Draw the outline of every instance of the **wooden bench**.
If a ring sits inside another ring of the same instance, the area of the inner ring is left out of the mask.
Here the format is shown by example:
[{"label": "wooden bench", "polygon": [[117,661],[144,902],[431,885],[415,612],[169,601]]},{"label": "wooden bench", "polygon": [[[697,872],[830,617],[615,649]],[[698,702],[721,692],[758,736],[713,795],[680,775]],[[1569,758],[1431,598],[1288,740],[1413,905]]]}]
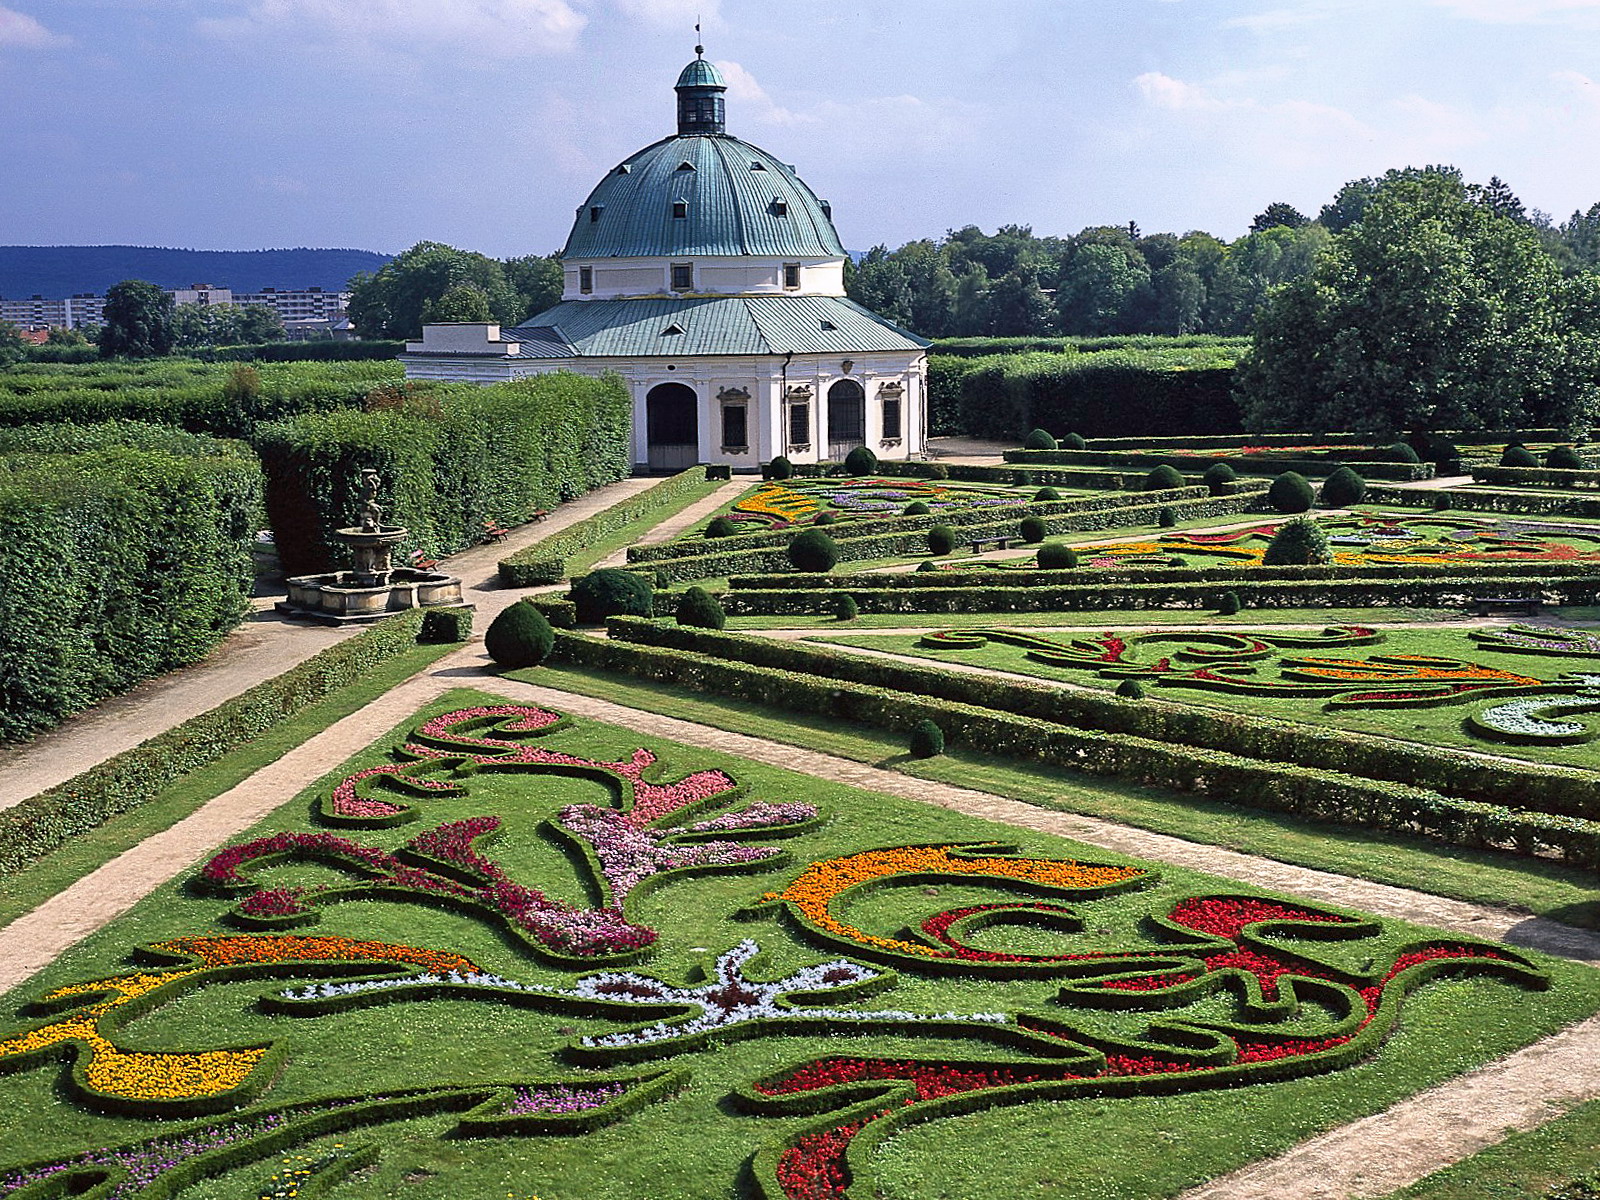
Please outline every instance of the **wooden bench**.
[{"label": "wooden bench", "polygon": [[549,515],[548,510],[538,509],[531,514],[529,520],[532,522],[537,522],[544,521]]},{"label": "wooden bench", "polygon": [[1019,540],[1016,536],[995,536],[991,537],[973,539],[969,543],[972,553],[976,555],[983,552],[983,547],[988,546],[998,550],[1009,549],[1012,543]]},{"label": "wooden bench", "polygon": [[1519,597],[1474,597],[1471,602],[1474,615],[1485,616],[1501,613],[1520,613],[1530,615],[1537,614],[1544,606],[1543,598],[1536,596],[1523,596]]},{"label": "wooden bench", "polygon": [[438,565],[438,560],[427,556],[422,550],[412,551],[409,557],[409,566],[414,569],[424,571],[430,571]]},{"label": "wooden bench", "polygon": [[503,541],[511,531],[500,525],[495,521],[491,519],[483,521],[483,542],[488,543],[497,543]]}]

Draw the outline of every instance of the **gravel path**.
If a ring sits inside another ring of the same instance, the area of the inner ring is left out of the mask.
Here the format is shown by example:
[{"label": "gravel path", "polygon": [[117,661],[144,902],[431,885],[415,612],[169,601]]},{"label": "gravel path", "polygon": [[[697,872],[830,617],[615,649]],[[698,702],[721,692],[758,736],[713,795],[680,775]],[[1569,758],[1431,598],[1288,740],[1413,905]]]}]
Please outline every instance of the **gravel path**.
[{"label": "gravel path", "polygon": [[[667,518],[638,539],[637,545],[655,545],[674,539],[697,523],[731,504],[755,484],[751,477],[742,477],[725,484],[710,495]],[[600,567],[621,567],[627,565],[626,548],[609,556],[596,565]]]}]

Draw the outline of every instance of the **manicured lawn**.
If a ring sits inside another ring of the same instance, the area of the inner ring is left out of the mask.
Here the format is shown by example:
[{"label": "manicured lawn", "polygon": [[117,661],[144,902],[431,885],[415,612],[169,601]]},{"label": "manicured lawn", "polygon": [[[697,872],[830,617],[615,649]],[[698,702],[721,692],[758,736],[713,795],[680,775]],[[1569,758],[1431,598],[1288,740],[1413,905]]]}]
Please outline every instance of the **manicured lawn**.
[{"label": "manicured lawn", "polygon": [[[1128,623],[1115,612],[929,614],[863,614],[845,624],[833,616],[733,616],[728,619],[728,630],[817,629],[845,634],[855,629],[936,629],[974,626],[1122,628]],[[1430,624],[1467,619],[1461,611],[1426,608],[1387,607],[1338,609],[1254,609],[1229,619],[1205,609],[1142,610],[1133,618],[1141,629],[1180,627],[1231,629],[1237,621],[1242,627],[1299,625],[1320,628],[1332,623],[1370,625]],[[1559,617],[1567,623],[1600,619],[1600,609],[1562,609]]]},{"label": "manicured lawn", "polygon": [[586,573],[612,554],[638,543],[643,536],[667,520],[714,492],[723,485],[721,481],[705,481],[680,493],[671,505],[644,515],[627,524],[599,543],[566,559],[566,571],[570,578]]},{"label": "manicured lawn", "polygon": [[1388,1196],[1382,1200],[1543,1200],[1552,1190],[1581,1177],[1591,1177],[1592,1194],[1600,1194],[1600,1100],[1580,1106],[1568,1114],[1531,1131],[1513,1135],[1505,1141]]},{"label": "manicured lawn", "polygon": [[[1374,706],[1330,708],[1328,697],[1248,694],[1165,682],[1161,675],[1145,678],[1146,691],[1164,701],[1215,708],[1543,762],[1589,767],[1600,766],[1600,743],[1520,745],[1476,736],[1463,724],[1468,715],[1506,702],[1508,696],[1487,697],[1470,694],[1444,706]],[[1242,678],[1295,687],[1307,681],[1281,675],[1283,660],[1317,658],[1366,661],[1385,656],[1417,656],[1450,660],[1470,670],[1483,668],[1503,675],[1495,687],[1520,687],[1600,671],[1600,654],[1550,655],[1508,652],[1487,647],[1464,630],[1389,628],[1377,644],[1321,649],[1289,646],[1252,665],[1256,673]],[[1061,666],[1039,661],[1034,652],[1050,653],[1049,648],[1012,645],[995,639],[971,649],[930,646],[918,635],[832,635],[821,639],[830,643],[994,669],[1104,690],[1115,689],[1122,679],[1102,673],[1093,657],[1110,652],[1088,635],[1066,631],[1059,636],[1034,628],[1038,635],[1064,648],[1076,639],[1086,648],[1083,666]],[[1181,652],[1182,642],[1166,640],[1146,644],[1135,652],[1139,662],[1152,662]],[[1249,635],[1257,613],[1242,618],[1216,618],[1209,631]],[[1388,668],[1376,663],[1367,683],[1352,676],[1349,692],[1380,688]],[[1432,673],[1461,670],[1425,663],[1414,682],[1428,687]],[[1151,630],[1141,624],[1110,628],[1117,637],[1130,638]],[[1173,680],[1206,664],[1174,660]],[[1339,613],[1324,613],[1341,625],[1360,624]],[[992,629],[1011,626],[1010,615],[992,618]],[[1260,631],[1273,637],[1272,627]]]},{"label": "manicured lawn", "polygon": [[[869,1099],[856,1117],[841,1096],[815,1092],[811,1115],[751,1115],[729,1096],[804,1060],[871,1060],[891,1076],[913,1059],[958,1095],[1020,1070],[1061,1074],[995,1025],[919,1029],[911,1014],[1032,1011],[1071,1024],[1112,1053],[1132,1053],[1123,1083],[1143,1087],[1138,1055],[1195,1053],[1139,1042],[1153,1021],[1209,1022],[1225,1041],[1292,1035],[1317,1043],[1341,1036],[1340,1012],[1361,1001],[1341,984],[1303,985],[1299,1011],[1266,1026],[1229,989],[1173,995],[1177,1007],[1105,1007],[1060,996],[1064,980],[958,950],[961,942],[993,954],[1075,955],[1158,951],[1170,958],[1188,935],[1149,919],[1183,912],[1186,897],[1250,894],[1238,884],[1168,867],[1122,881],[1135,890],[1075,896],[1037,883],[1022,891],[993,874],[882,876],[885,887],[832,901],[833,933],[803,935],[795,914],[737,919],[763,892],[795,884],[805,865],[878,848],[999,839],[1021,843],[1030,861],[1017,869],[1087,880],[1085,862],[1125,875],[1129,861],[1101,851],[587,721],[524,742],[588,760],[625,761],[644,740],[659,757],[659,783],[716,770],[751,789],[747,797],[712,799],[704,817],[755,801],[818,806],[825,822],[784,837],[750,830],[743,844],[782,846],[792,859],[747,873],[691,873],[636,892],[625,912],[659,937],[639,976],[697,985],[709,959],[750,937],[766,952],[746,977],[768,981],[843,954],[869,971],[898,970],[871,999],[830,998],[825,988],[802,1003],[902,1013],[833,1037],[781,1024],[696,1051],[646,1038],[648,1057],[606,1076],[669,1066],[689,1072],[684,1089],[583,1137],[515,1136],[439,1140],[451,1120],[426,1116],[286,1146],[184,1194],[215,1199],[259,1194],[290,1152],[311,1157],[376,1142],[379,1159],[330,1194],[357,1197],[723,1200],[755,1192],[740,1176],[750,1152],[902,1105]],[[1424,985],[1403,1000],[1403,1021],[1373,1057],[1332,1073],[1162,1096],[1015,1102],[912,1126],[877,1149],[860,1141],[854,1196],[998,1200],[1024,1194],[1129,1199],[1167,1195],[1449,1077],[1600,1009],[1600,972],[1541,959],[1553,987],[1541,992],[1482,968]],[[581,1077],[569,1046],[635,1023],[624,1008],[507,1003],[508,992],[441,985],[417,998],[397,989],[370,993],[380,1003],[327,1013],[262,1011],[257,1002],[287,984],[231,977],[205,983],[145,1011],[112,1041],[132,1050],[177,1052],[281,1044],[284,1064],[245,1114],[316,1097],[398,1093],[433,1084]],[[464,795],[368,794],[423,809],[421,821],[391,828],[342,831],[359,844],[392,849],[439,823],[498,815],[499,837],[482,848],[515,880],[580,908],[598,902],[602,888],[550,827],[569,804],[615,808],[612,788],[567,774],[486,770],[457,778]],[[376,940],[455,954],[520,985],[567,989],[584,968],[559,966],[477,914],[373,892],[321,908],[294,934]],[[62,1068],[52,1059],[0,1076],[0,1145],[11,1162],[121,1143],[192,1123],[92,1113],[61,1092]],[[232,901],[194,887],[192,877],[159,891],[4,1000],[23,1028],[46,1022],[15,1011],[46,989],[126,972],[128,952],[141,943],[224,930]],[[1302,910],[1313,923],[1262,935],[1253,952],[1333,980],[1381,973],[1402,947],[1432,935],[1391,921],[1334,941],[1312,935],[1336,913]],[[902,930],[943,911],[996,901],[1069,905],[1082,922],[971,927],[950,943],[923,942],[923,957],[875,947],[908,944]],[[401,730],[286,803],[254,833],[310,832],[311,809],[346,772],[386,762]],[[257,868],[266,885],[349,884],[349,873],[301,862]],[[756,1158],[753,1181],[778,1198],[771,1155]],[[493,700],[461,690],[422,715]],[[1206,1067],[1147,1078],[1203,1085]],[[955,961],[979,977],[935,972],[922,964]],[[957,1083],[943,1061],[983,1063]],[[334,967],[332,979],[359,978],[359,969]],[[1287,1048],[1273,1062],[1312,1051]]]}]

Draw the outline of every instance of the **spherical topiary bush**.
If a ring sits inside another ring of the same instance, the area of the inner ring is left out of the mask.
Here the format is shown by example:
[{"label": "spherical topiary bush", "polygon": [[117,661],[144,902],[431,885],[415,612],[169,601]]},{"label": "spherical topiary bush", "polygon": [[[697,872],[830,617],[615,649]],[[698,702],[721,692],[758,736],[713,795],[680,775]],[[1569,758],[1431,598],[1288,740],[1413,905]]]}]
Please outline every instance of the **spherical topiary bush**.
[{"label": "spherical topiary bush", "polygon": [[929,529],[928,534],[929,552],[936,555],[947,555],[953,552],[957,543],[958,537],[957,531],[949,525],[936,525]]},{"label": "spherical topiary bush", "polygon": [[811,573],[823,573],[832,569],[838,561],[838,548],[831,536],[814,528],[802,531],[791,539],[787,547],[787,555],[792,565],[799,571]]},{"label": "spherical topiary bush", "polygon": [[848,474],[855,476],[870,475],[878,470],[878,459],[874,452],[864,445],[856,447],[849,452],[845,459],[845,469]]},{"label": "spherical topiary bush", "polygon": [[708,538],[721,538],[735,535],[738,531],[736,523],[726,516],[717,516],[708,523],[704,531],[704,536]]},{"label": "spherical topiary bush", "polygon": [[838,518],[838,514],[831,510],[824,510],[818,514],[814,520],[813,524],[818,525],[830,525],[837,522]]},{"label": "spherical topiary bush", "polygon": [[485,647],[491,658],[502,667],[515,668],[536,666],[546,660],[554,647],[554,631],[543,613],[524,601],[518,601],[501,612],[490,625],[485,636]]},{"label": "spherical topiary bush", "polygon": [[1185,486],[1185,479],[1172,465],[1163,463],[1159,465],[1149,472],[1144,482],[1143,489],[1147,491],[1181,488]]},{"label": "spherical topiary bush", "polygon": [[1035,502],[1050,501],[1056,501],[1062,498],[1060,493],[1055,487],[1043,487],[1038,490],[1033,498]]},{"label": "spherical topiary bush", "polygon": [[1025,436],[1023,447],[1028,450],[1054,450],[1058,448],[1057,440],[1048,432],[1041,428],[1035,428]]},{"label": "spherical topiary bush", "polygon": [[1586,469],[1585,463],[1574,447],[1567,445],[1560,445],[1551,448],[1545,455],[1545,466],[1554,469],[1575,470]]},{"label": "spherical topiary bush", "polygon": [[1056,570],[1077,568],[1079,562],[1077,554],[1070,546],[1057,542],[1046,542],[1040,546],[1036,553],[1036,561],[1039,568],[1046,570]]},{"label": "spherical topiary bush", "polygon": [[1237,474],[1232,466],[1225,462],[1216,462],[1207,468],[1202,477],[1202,481],[1212,495],[1222,495],[1229,494],[1233,491],[1237,481]]},{"label": "spherical topiary bush", "polygon": [[1031,515],[1022,519],[1019,527],[1020,535],[1023,541],[1029,544],[1037,544],[1043,542],[1046,535],[1046,523],[1042,517]]},{"label": "spherical topiary bush", "polygon": [[854,620],[859,614],[859,605],[852,595],[846,594],[838,597],[834,604],[833,609],[835,618],[840,621],[847,621]]},{"label": "spherical topiary bush", "polygon": [[1080,451],[1087,449],[1087,444],[1084,438],[1076,432],[1070,432],[1060,440],[1060,447],[1071,450]]},{"label": "spherical topiary bush", "polygon": [[1217,606],[1218,615],[1235,615],[1241,610],[1242,604],[1236,591],[1230,590],[1223,593],[1219,599]]},{"label": "spherical topiary bush", "polygon": [[925,501],[917,500],[906,505],[903,511],[904,515],[928,515],[932,512],[930,507]]},{"label": "spherical topiary bush", "polygon": [[925,560],[920,563],[916,569],[917,572],[929,572],[939,570],[938,564],[930,560]]},{"label": "spherical topiary bush", "polygon": [[1360,503],[1365,497],[1367,485],[1363,478],[1347,465],[1341,465],[1326,478],[1321,489],[1320,499],[1323,506],[1331,508],[1341,508]]},{"label": "spherical topiary bush", "polygon": [[1145,697],[1145,689],[1142,683],[1136,679],[1129,678],[1122,681],[1116,689],[1116,693],[1119,697],[1130,700],[1139,700]]},{"label": "spherical topiary bush", "polygon": [[570,598],[576,607],[579,623],[598,624],[610,616],[627,615],[648,617],[653,615],[653,588],[650,580],[634,572],[616,568],[602,568],[573,581]]},{"label": "spherical topiary bush", "polygon": [[1267,500],[1274,510],[1281,513],[1302,513],[1311,509],[1315,497],[1310,483],[1299,472],[1287,471],[1275,478],[1267,491]]},{"label": "spherical topiary bush", "polygon": [[726,620],[725,611],[716,597],[701,586],[691,586],[680,596],[675,613],[677,625],[723,630]]},{"label": "spherical topiary bush", "polygon": [[1312,518],[1302,517],[1285,523],[1273,537],[1263,556],[1262,563],[1266,566],[1295,566],[1332,564],[1333,553],[1325,531]]},{"label": "spherical topiary bush", "polygon": [[1177,514],[1175,509],[1169,506],[1162,506],[1157,512],[1157,526],[1163,528],[1173,528],[1177,522]]},{"label": "spherical topiary bush", "polygon": [[1384,452],[1389,461],[1408,463],[1420,463],[1421,459],[1416,450],[1406,442],[1398,442],[1384,448]]},{"label": "spherical topiary bush", "polygon": [[1506,446],[1499,463],[1502,467],[1525,468],[1537,468],[1539,463],[1536,457],[1524,446],[1518,443],[1513,443]]},{"label": "spherical topiary bush", "polygon": [[1426,451],[1426,457],[1428,461],[1441,466],[1452,463],[1460,458],[1460,449],[1450,440],[1434,434],[1430,438]]},{"label": "spherical topiary bush", "polygon": [[939,726],[929,719],[924,719],[917,722],[911,729],[909,741],[909,752],[913,758],[928,758],[943,754],[945,747],[945,736]]},{"label": "spherical topiary bush", "polygon": [[934,463],[924,467],[924,473],[927,478],[935,480],[945,480],[949,479],[949,467],[942,463]]},{"label": "spherical topiary bush", "polygon": [[768,465],[766,472],[767,477],[773,480],[785,480],[791,478],[793,474],[793,464],[786,456],[775,456]]}]

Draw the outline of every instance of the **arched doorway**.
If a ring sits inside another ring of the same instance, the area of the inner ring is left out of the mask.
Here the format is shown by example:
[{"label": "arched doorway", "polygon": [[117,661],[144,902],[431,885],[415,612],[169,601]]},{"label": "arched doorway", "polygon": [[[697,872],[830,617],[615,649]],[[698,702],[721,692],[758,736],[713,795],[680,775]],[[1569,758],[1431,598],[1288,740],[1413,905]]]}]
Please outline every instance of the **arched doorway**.
[{"label": "arched doorway", "polygon": [[828,390],[828,459],[841,460],[854,448],[865,444],[866,437],[865,420],[865,394],[860,384],[851,379],[843,379],[833,384]]},{"label": "arched doorway", "polygon": [[646,417],[648,466],[652,471],[675,472],[695,465],[700,461],[698,429],[698,398],[690,387],[677,383],[665,383],[652,388],[646,398]]}]

